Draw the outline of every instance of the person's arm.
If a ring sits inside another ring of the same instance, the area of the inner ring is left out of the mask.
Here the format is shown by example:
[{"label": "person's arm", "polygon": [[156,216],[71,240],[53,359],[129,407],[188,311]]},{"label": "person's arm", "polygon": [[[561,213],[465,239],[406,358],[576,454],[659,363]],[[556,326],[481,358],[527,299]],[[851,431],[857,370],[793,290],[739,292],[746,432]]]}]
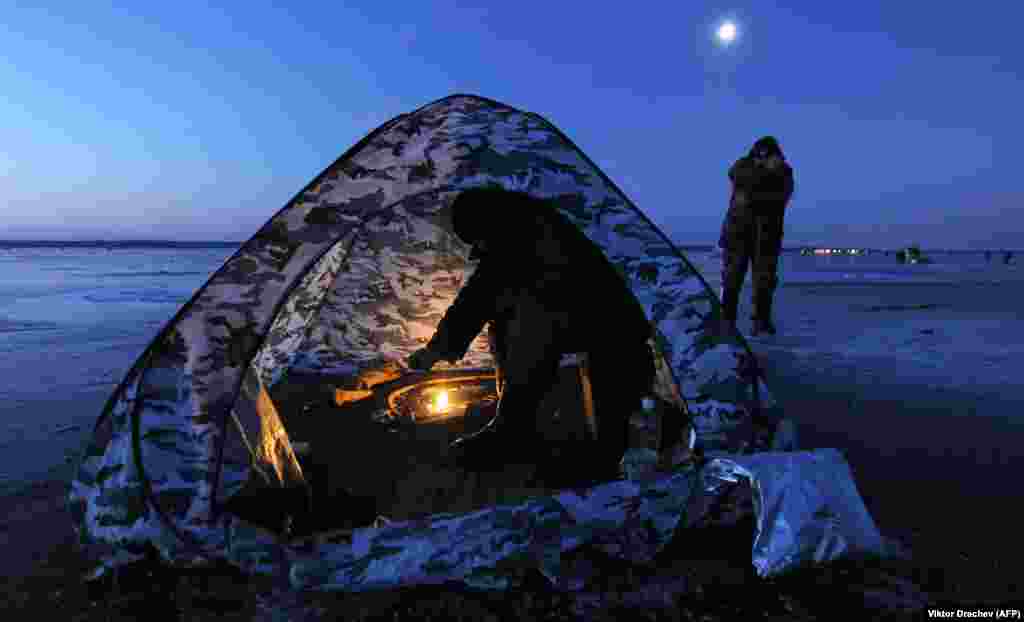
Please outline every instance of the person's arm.
[{"label": "person's arm", "polygon": [[772,169],[766,168],[761,172],[756,186],[751,190],[755,201],[776,203],[783,207],[788,203],[793,193],[794,185],[792,170],[788,165],[783,164],[781,168]]},{"label": "person's arm", "polygon": [[742,190],[750,190],[761,184],[767,171],[748,158],[744,158],[739,160],[730,168],[729,177],[735,187]]},{"label": "person's arm", "polygon": [[766,190],[757,192],[757,198],[760,200],[776,202],[784,209],[787,206],[794,191],[794,180],[792,170],[787,164],[783,169],[773,174],[774,179],[772,179]]},{"label": "person's arm", "polygon": [[485,258],[460,290],[455,300],[445,313],[427,347],[441,359],[454,363],[463,357],[475,337],[480,333],[487,321],[491,320],[495,310],[495,304],[501,283],[497,271],[498,265]]},{"label": "person's arm", "polygon": [[784,199],[783,197],[784,206],[788,206],[790,200],[794,192],[795,184],[793,169],[789,165],[785,165],[785,169],[784,190],[783,188]]}]

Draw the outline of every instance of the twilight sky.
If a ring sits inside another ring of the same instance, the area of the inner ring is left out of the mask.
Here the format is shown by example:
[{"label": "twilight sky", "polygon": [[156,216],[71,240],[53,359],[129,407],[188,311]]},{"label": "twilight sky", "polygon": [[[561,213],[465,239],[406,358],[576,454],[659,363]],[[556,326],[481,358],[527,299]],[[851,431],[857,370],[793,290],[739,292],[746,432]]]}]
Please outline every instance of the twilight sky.
[{"label": "twilight sky", "polygon": [[[1024,146],[1024,47],[1019,42],[1022,2],[787,2],[788,8],[769,8],[769,3],[651,2],[429,2],[236,3],[217,10],[180,0],[169,3],[55,3],[51,10],[4,7],[0,34],[0,238],[137,237],[171,239],[245,239],[340,153],[385,120],[457,91],[479,94],[543,115],[570,136],[664,231],[683,243],[714,243],[728,197],[727,168],[761,134],[776,134],[796,171],[797,191],[787,217],[787,243],[966,248],[1024,247],[1024,193],[1016,150]],[[725,50],[711,37],[718,22],[731,16],[739,26],[739,40]]]}]

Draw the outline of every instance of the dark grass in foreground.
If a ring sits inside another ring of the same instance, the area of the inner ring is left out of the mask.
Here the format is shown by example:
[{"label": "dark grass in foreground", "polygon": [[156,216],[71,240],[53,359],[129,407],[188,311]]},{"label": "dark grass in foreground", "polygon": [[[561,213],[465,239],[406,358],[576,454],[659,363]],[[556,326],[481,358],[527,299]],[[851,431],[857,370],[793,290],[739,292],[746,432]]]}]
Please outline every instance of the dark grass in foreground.
[{"label": "dark grass in foreground", "polygon": [[[652,567],[631,566],[591,551],[579,553],[599,569],[599,578],[586,594],[572,596],[554,591],[540,575],[526,575],[526,588],[503,592],[475,592],[455,585],[422,587],[365,593],[303,593],[296,598],[283,594],[272,578],[247,578],[226,566],[203,573],[137,569],[121,579],[119,592],[91,589],[79,580],[89,566],[76,550],[70,533],[26,576],[6,578],[0,590],[0,604],[5,620],[270,620],[274,609],[289,611],[291,620],[616,620],[732,620],[751,617],[768,620],[922,619],[924,605],[1005,606],[1022,597],[1011,560],[972,559],[940,549],[917,555],[915,560],[846,561],[802,569],[783,577],[764,581],[755,577],[749,567],[750,524],[727,528],[730,533],[703,533],[691,529],[684,540],[676,539]],[[732,542],[724,549],[697,551],[693,542]]]}]

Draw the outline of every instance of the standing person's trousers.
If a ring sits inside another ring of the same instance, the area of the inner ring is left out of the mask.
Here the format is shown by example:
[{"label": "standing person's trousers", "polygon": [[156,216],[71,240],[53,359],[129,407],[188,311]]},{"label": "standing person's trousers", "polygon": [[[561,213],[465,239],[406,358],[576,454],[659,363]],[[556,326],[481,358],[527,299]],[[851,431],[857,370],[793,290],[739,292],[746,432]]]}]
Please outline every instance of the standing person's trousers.
[{"label": "standing person's trousers", "polygon": [[769,304],[778,284],[778,263],[781,252],[783,229],[783,221],[782,214],[752,215],[748,221],[732,229],[724,239],[721,280],[722,286],[721,296],[723,303],[734,305],[738,299],[749,265],[753,268],[752,283],[755,317],[758,313],[759,299]]}]

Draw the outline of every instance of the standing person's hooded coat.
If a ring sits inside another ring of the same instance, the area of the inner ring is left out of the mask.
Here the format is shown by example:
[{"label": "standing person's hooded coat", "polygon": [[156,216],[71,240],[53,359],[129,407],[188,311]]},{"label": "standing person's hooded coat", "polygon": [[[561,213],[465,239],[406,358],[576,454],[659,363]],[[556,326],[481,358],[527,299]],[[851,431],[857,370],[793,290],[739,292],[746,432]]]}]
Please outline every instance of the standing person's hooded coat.
[{"label": "standing person's hooded coat", "polygon": [[727,214],[723,224],[719,244],[723,251],[722,292],[723,314],[725,321],[735,324],[739,293],[749,264],[753,265],[753,297],[755,334],[761,330],[774,334],[775,329],[770,318],[774,293],[777,286],[777,264],[781,252],[784,229],[784,214],[794,191],[794,174],[775,138],[768,136],[758,140],[747,155],[735,162],[729,170],[729,178],[732,184],[732,194]]},{"label": "standing person's hooded coat", "polygon": [[653,356],[647,343],[652,330],[641,305],[605,255],[579,229],[559,214],[552,204],[519,192],[485,189],[463,191],[451,207],[455,235],[474,247],[470,257],[481,261],[443,317],[427,347],[412,356],[410,366],[429,369],[437,360],[458,361],[488,322],[497,334],[497,357],[505,379],[497,415],[485,432],[456,442],[456,449],[472,450],[476,457],[497,465],[514,458],[534,462],[531,452],[538,450],[535,414],[543,398],[555,382],[562,353],[588,352],[601,448],[592,455],[607,470],[618,463],[628,442],[628,419],[652,384],[654,375]]}]

